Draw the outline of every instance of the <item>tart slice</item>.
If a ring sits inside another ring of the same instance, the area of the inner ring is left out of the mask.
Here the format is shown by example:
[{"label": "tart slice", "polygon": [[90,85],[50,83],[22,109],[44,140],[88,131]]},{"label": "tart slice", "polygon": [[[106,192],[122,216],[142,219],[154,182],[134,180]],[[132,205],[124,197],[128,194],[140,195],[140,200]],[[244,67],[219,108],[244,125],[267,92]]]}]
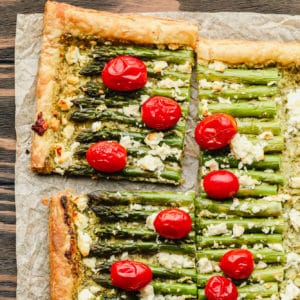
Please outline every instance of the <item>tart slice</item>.
[{"label": "tart slice", "polygon": [[[76,195],[69,191],[64,191],[52,197],[50,203],[49,226],[50,287],[50,299],[76,299],[81,300],[92,299],[161,299],[174,297],[180,299],[197,299],[197,281],[195,264],[194,229],[194,192],[168,192],[164,191],[154,192],[112,192],[98,191],[85,195]],[[180,231],[183,235],[175,236]]]},{"label": "tart slice", "polygon": [[[66,4],[49,1],[46,5],[42,46],[37,86],[37,97],[36,120],[32,128],[34,132],[33,137],[31,161],[32,170],[39,173],[54,173],[79,176],[87,176],[178,184],[182,182],[181,173],[181,163],[185,141],[185,132],[190,92],[191,74],[194,61],[193,47],[195,47],[197,35],[197,25],[184,21],[170,20],[134,15],[121,15],[79,8]],[[89,160],[86,154],[92,146],[92,154]],[[106,143],[96,144],[103,141],[113,142],[117,144]]]},{"label": "tart slice", "polygon": [[[294,222],[299,214],[299,171],[300,164],[299,155],[296,150],[299,142],[299,124],[294,120],[299,119],[300,90],[299,85],[299,65],[300,43],[261,42],[230,40],[204,40],[199,41],[197,48],[197,73],[199,101],[199,122],[195,131],[195,137],[201,148],[201,167],[200,178],[202,183],[200,195],[196,200],[197,243],[198,275],[204,280],[199,282],[199,299],[205,299],[205,294],[210,293],[209,288],[204,288],[213,276],[225,274],[232,278],[238,288],[239,297],[247,299],[265,298],[272,299],[296,299],[300,298],[298,263],[299,265],[299,226]],[[253,272],[247,274],[246,279],[234,269],[233,263],[244,259],[231,256],[233,251],[250,251],[255,264]]]}]

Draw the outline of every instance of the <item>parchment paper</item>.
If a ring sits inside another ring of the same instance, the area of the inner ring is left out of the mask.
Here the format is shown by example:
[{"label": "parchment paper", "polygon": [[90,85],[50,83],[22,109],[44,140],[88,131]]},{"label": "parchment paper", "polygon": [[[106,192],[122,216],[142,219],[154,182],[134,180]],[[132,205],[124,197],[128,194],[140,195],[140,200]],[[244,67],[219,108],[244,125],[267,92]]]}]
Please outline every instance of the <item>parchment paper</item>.
[{"label": "parchment paper", "polygon": [[[157,185],[104,181],[95,181],[88,179],[68,179],[58,176],[39,176],[29,171],[29,152],[31,145],[31,125],[34,121],[35,101],[35,87],[42,28],[42,14],[32,14],[30,15],[18,15],[17,22],[15,54],[16,123],[17,143],[16,166],[16,182],[15,186],[16,202],[17,235],[16,248],[18,273],[17,286],[17,299],[32,300],[38,299],[42,300],[49,299],[48,283],[49,279],[49,272],[47,246],[47,225],[48,207],[42,204],[41,199],[47,197],[65,188],[71,188],[77,192],[85,192],[98,189],[114,190],[135,189],[159,189]],[[256,40],[274,40],[287,41],[300,40],[300,16],[276,15],[266,15],[251,13],[209,13],[163,12],[152,14],[157,16],[184,19],[201,24],[200,31],[201,36],[211,38],[234,38]],[[195,98],[192,102],[189,124],[189,135],[186,150],[187,156],[184,161],[184,176],[187,182],[179,188],[169,187],[165,185],[160,187],[161,189],[186,190],[197,187],[198,149],[193,140],[192,134],[197,113]],[[196,94],[194,89],[192,95]]]}]

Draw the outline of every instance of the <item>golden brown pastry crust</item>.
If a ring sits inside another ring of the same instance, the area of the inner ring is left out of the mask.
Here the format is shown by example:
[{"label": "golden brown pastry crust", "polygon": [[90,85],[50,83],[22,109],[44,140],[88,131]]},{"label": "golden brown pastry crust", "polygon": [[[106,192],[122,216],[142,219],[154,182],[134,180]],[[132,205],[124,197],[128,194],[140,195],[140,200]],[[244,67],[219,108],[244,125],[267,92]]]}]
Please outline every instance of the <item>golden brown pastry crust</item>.
[{"label": "golden brown pastry crust", "polygon": [[71,197],[71,191],[64,191],[52,197],[50,202],[49,223],[49,250],[50,272],[50,300],[71,300],[75,285],[76,286],[78,270],[76,262],[76,252],[74,227],[73,223],[71,202],[67,200]]},{"label": "golden brown pastry crust", "polygon": [[[136,43],[145,44],[161,44],[184,45],[195,47],[198,34],[198,26],[189,22],[177,20],[173,20],[135,15],[124,15],[86,9],[76,7],[63,3],[49,2],[46,5],[44,16],[42,48],[41,51],[37,85],[37,98],[36,117],[41,111],[45,120],[49,124],[53,114],[52,100],[55,93],[56,77],[57,67],[60,62],[60,38],[63,34],[68,33],[75,37],[82,36],[94,36],[105,39],[120,40]],[[42,173],[50,173],[54,170],[49,158],[54,139],[54,131],[49,127],[41,137],[36,132],[33,135],[31,158],[31,166],[32,170]]]},{"label": "golden brown pastry crust", "polygon": [[286,42],[286,43],[274,41],[257,41],[235,40],[222,40],[204,39],[202,38],[198,40],[196,51],[198,62],[206,62],[219,61],[230,64],[266,65],[270,63],[276,63],[284,66],[293,65],[300,65],[300,42]]}]

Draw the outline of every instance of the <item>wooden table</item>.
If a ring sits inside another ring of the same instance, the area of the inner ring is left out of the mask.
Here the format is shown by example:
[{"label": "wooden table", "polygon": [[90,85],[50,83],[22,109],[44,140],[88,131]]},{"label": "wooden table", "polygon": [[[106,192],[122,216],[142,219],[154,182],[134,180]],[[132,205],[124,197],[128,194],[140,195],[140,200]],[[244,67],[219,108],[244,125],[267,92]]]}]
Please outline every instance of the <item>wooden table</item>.
[{"label": "wooden table", "polygon": [[[17,271],[16,267],[15,246],[15,222],[14,183],[15,141],[14,119],[15,111],[14,105],[15,101],[14,96],[14,43],[16,19],[17,13],[33,13],[42,12],[45,1],[39,0],[0,0],[0,117],[0,232],[0,300],[16,299],[16,275]],[[207,0],[193,0],[183,1],[170,0],[166,1],[158,0],[141,0],[137,1],[127,0],[123,1],[119,0],[95,0],[91,1],[79,0],[64,1],[76,5],[92,8],[117,12],[173,11],[206,11],[210,12],[225,11],[240,11],[268,13],[300,14],[300,0],[292,0],[284,2],[275,0],[264,1],[234,0],[221,0],[217,1]]]}]

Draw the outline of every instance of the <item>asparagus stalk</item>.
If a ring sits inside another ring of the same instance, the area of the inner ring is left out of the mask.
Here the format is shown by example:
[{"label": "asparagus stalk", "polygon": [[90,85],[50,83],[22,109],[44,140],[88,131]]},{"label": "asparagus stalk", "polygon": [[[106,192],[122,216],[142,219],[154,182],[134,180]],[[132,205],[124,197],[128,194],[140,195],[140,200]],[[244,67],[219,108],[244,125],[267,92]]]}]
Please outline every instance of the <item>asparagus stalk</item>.
[{"label": "asparagus stalk", "polygon": [[242,118],[244,119],[240,119],[236,118],[239,133],[244,134],[252,134],[257,135],[263,133],[261,132],[269,131],[273,133],[273,135],[279,135],[281,132],[281,125],[280,121],[274,120],[267,121],[251,118],[253,119]]},{"label": "asparagus stalk", "polygon": [[224,81],[241,83],[256,84],[266,85],[271,83],[275,83],[277,84],[280,78],[280,75],[277,68],[252,69],[232,68],[226,68],[223,73],[198,64],[197,67],[198,78],[205,78],[211,81],[216,80],[220,80]]},{"label": "asparagus stalk", "polygon": [[218,97],[234,99],[257,99],[265,97],[270,97],[276,95],[278,92],[278,87],[276,86],[269,86],[258,85],[254,86],[246,86],[235,89],[228,88],[217,91],[209,89],[201,89],[201,87],[198,91],[198,97],[201,99],[218,99]]},{"label": "asparagus stalk", "polygon": [[111,98],[113,97],[115,101],[125,101],[129,99],[136,99],[144,95],[154,96],[156,95],[163,96],[175,99],[179,102],[189,100],[190,89],[189,87],[171,88],[159,88],[154,85],[150,87],[146,87],[134,92],[119,92],[107,89],[102,83],[96,82],[88,82],[87,84],[81,87],[81,90],[85,92],[86,95],[97,98],[97,97],[105,95],[105,98]]},{"label": "asparagus stalk", "polygon": [[269,139],[267,139],[261,140],[256,137],[250,136],[248,136],[248,139],[253,143],[257,143],[262,141],[265,143],[264,150],[265,153],[278,152],[282,152],[284,149],[284,140],[283,136],[275,136]]},{"label": "asparagus stalk", "polygon": [[[256,186],[252,188],[252,187],[249,188],[245,187],[241,187],[237,193],[236,194],[237,197],[256,197],[254,198],[268,196],[272,195],[276,195],[278,190],[277,185],[271,185],[263,183],[261,184]],[[202,191],[201,196],[205,198],[208,197],[206,193]]]},{"label": "asparagus stalk", "polygon": [[[255,283],[268,282],[280,282],[284,279],[283,278],[284,271],[282,266],[274,266],[264,269],[255,269],[251,275],[247,280],[249,282]],[[197,285],[202,288],[205,287],[206,284],[210,277],[220,275],[222,275],[222,273],[216,273],[208,274],[198,273],[197,276]]]},{"label": "asparagus stalk", "polygon": [[[119,140],[123,137],[128,136],[136,141],[143,142],[149,133],[142,133],[133,131],[107,130],[101,130],[94,132],[91,130],[83,130],[76,138],[76,140],[81,143],[96,142],[100,140]],[[171,147],[175,147],[182,148],[184,140],[184,133],[176,131],[176,135],[174,134],[165,135],[162,140],[161,144],[165,143]]]},{"label": "asparagus stalk", "polygon": [[194,204],[195,191],[179,192],[160,191],[138,192],[140,191],[132,192],[108,192],[99,190],[88,194],[91,203],[101,204],[108,205],[126,205],[133,204],[152,205],[173,206],[177,207],[184,206],[190,206]]},{"label": "asparagus stalk", "polygon": [[185,64],[187,62],[193,63],[194,59],[193,50],[176,50],[174,51],[166,49],[159,49],[155,48],[151,49],[147,47],[139,46],[135,45],[135,46],[124,45],[126,46],[115,45],[117,46],[111,45],[108,46],[104,45],[95,49],[91,55],[95,60],[106,61],[116,56],[123,55],[129,55],[134,56],[140,58],[144,60],[160,60],[165,61],[169,63],[181,64]]},{"label": "asparagus stalk", "polygon": [[200,218],[196,220],[196,227],[199,231],[201,233],[203,229],[205,229],[211,225],[217,225],[221,223],[225,223],[227,228],[231,231],[235,225],[242,226],[246,233],[255,233],[259,232],[272,233],[282,233],[285,228],[284,221],[282,217],[276,218],[263,218],[265,219],[259,218],[240,218],[235,217],[231,218],[211,219],[204,218]]},{"label": "asparagus stalk", "polygon": [[[165,294],[174,295],[180,295],[184,296],[187,295],[187,297],[184,297],[184,299],[197,299],[197,285],[195,284],[188,284],[178,283],[171,281],[166,282],[152,281],[151,283],[154,289],[155,294],[158,295],[167,295]],[[193,298],[189,297],[188,296],[194,296]]]},{"label": "asparagus stalk", "polygon": [[230,200],[221,202],[205,199],[196,198],[196,206],[199,211],[206,210],[210,211],[213,214],[222,214],[239,216],[244,217],[277,217],[282,215],[282,206],[280,202],[273,201],[269,201],[261,199],[257,200],[253,199],[247,199],[234,202]]},{"label": "asparagus stalk", "polygon": [[[241,102],[228,104],[220,103],[208,103],[208,111],[211,113],[226,113],[235,117],[241,117],[246,118],[244,117],[267,118],[272,118],[277,114],[276,103],[273,101],[259,101],[261,102],[254,101],[249,102]],[[202,105],[200,102],[199,113],[202,116]]]},{"label": "asparagus stalk", "polygon": [[[131,227],[119,225],[114,226],[112,225],[107,225],[94,228],[94,234],[99,237],[103,239],[107,238],[114,237],[118,239],[131,239],[147,241],[157,241],[158,239],[161,241],[167,240],[163,238],[159,238],[159,235],[153,230],[143,228],[143,224],[139,224],[139,227]],[[192,231],[187,237],[181,240],[181,242],[192,244],[194,243],[195,233]]]},{"label": "asparagus stalk", "polygon": [[81,98],[76,98],[71,100],[73,104],[82,108],[92,107],[95,108],[100,105],[104,105],[108,107],[119,108],[121,108],[128,105],[129,104],[135,104],[139,105],[141,101],[140,101],[139,97],[138,99],[132,99],[125,101],[120,100],[118,101],[113,100],[115,99],[109,98],[98,98],[85,97]]},{"label": "asparagus stalk", "polygon": [[284,182],[284,177],[282,174],[273,172],[269,172],[252,170],[248,170],[246,171],[235,168],[236,169],[228,169],[232,172],[238,175],[247,175],[253,178],[263,182],[275,184],[283,184]]},{"label": "asparagus stalk", "polygon": [[[265,297],[270,297],[273,295],[277,295],[278,293],[278,283],[276,282],[266,282],[268,283],[261,284],[257,284],[249,285],[242,287],[238,287],[238,291],[239,295],[242,299],[257,299]],[[198,289],[198,300],[205,300],[207,299],[205,295],[204,289]]]},{"label": "asparagus stalk", "polygon": [[116,255],[124,253],[122,252],[127,252],[131,254],[149,254],[164,251],[175,253],[183,254],[194,255],[195,249],[194,245],[189,244],[185,244],[180,242],[170,244],[151,242],[143,242],[131,241],[133,242],[118,243],[120,242],[112,243],[103,243],[93,244],[91,247],[90,254],[93,256],[105,257],[109,257],[112,255]]},{"label": "asparagus stalk", "polygon": [[[273,250],[269,248],[255,249],[248,248],[249,251],[251,251],[254,257],[256,263],[257,262],[262,261],[266,263],[284,263],[286,259],[285,254],[286,253]],[[218,262],[221,258],[228,250],[229,249],[202,249],[201,251],[197,251],[196,255],[198,260],[204,257],[208,258],[210,260],[216,261]]]},{"label": "asparagus stalk", "polygon": [[[254,161],[251,165],[247,165],[248,170],[249,169],[264,170],[269,169],[278,170],[280,166],[280,156],[275,154],[269,154],[265,155],[264,160],[258,161]],[[232,156],[217,155],[213,155],[208,153],[204,153],[202,157],[202,161],[203,165],[208,161],[212,159],[213,159],[220,164],[219,165],[223,168],[223,164],[225,168],[236,168],[239,166],[240,160],[237,159]]]},{"label": "asparagus stalk", "polygon": [[243,234],[242,236],[233,238],[232,235],[212,236],[198,236],[197,246],[201,249],[210,247],[215,248],[221,248],[225,246],[233,248],[239,247],[243,245],[250,245],[261,244],[265,245],[272,244],[282,244],[282,234],[270,234],[252,233],[249,234]]},{"label": "asparagus stalk", "polygon": [[96,179],[97,178],[125,179],[132,181],[138,181],[157,182],[175,184],[179,184],[181,180],[181,172],[180,168],[171,167],[167,167],[161,171],[157,172],[146,171],[138,167],[130,166],[125,167],[122,171],[114,173],[110,173],[110,174],[99,172],[95,170],[89,166],[83,163],[77,162],[64,171],[66,175],[79,176],[90,176]]}]

